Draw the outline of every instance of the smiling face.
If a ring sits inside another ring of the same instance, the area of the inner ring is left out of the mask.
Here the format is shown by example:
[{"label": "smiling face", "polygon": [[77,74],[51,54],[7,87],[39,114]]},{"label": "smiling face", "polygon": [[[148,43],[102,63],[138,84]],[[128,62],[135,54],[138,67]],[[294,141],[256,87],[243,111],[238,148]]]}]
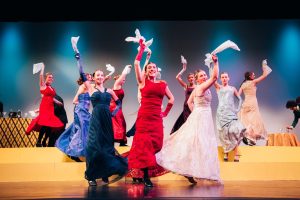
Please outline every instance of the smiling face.
[{"label": "smiling face", "polygon": [[207,80],[207,76],[205,71],[201,70],[196,74],[196,81],[200,84],[206,81]]},{"label": "smiling face", "polygon": [[148,64],[145,70],[146,70],[146,74],[148,77],[155,78],[157,73],[157,68],[155,64],[153,63],[149,63],[151,64]]},{"label": "smiling face", "polygon": [[103,84],[104,79],[104,75],[102,71],[100,70],[96,70],[98,71],[95,71],[93,79],[94,79],[95,83],[99,85],[102,84]]},{"label": "smiling face", "polygon": [[46,77],[45,82],[46,85],[51,85],[52,84],[54,79],[52,74],[50,73],[46,73]]}]

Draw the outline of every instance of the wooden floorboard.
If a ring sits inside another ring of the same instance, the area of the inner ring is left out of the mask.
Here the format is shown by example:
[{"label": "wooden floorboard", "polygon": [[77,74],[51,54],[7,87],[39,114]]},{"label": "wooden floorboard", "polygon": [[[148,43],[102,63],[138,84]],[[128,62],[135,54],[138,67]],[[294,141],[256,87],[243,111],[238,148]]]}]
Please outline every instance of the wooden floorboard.
[{"label": "wooden floorboard", "polygon": [[118,182],[109,185],[103,186],[100,179],[97,187],[89,187],[86,181],[77,181],[63,182],[59,181],[37,182],[4,182],[0,183],[0,199],[140,199],[144,198],[163,199],[270,199],[274,198],[279,199],[300,199],[300,181],[226,181],[222,184],[218,184],[207,181],[198,181],[198,184],[194,186],[190,185],[187,181],[154,181],[154,188],[148,188],[141,184],[133,184],[130,179],[123,179]]}]

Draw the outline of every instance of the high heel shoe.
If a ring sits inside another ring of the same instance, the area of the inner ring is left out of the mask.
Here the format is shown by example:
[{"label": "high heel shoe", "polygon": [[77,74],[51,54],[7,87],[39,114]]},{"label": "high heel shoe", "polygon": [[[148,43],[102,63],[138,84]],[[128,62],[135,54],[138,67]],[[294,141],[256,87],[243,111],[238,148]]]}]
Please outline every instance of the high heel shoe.
[{"label": "high heel shoe", "polygon": [[105,183],[109,183],[109,181],[108,177],[102,177],[102,181]]},{"label": "high heel shoe", "polygon": [[240,155],[235,155],[234,160],[234,162],[239,162],[239,159]]},{"label": "high heel shoe", "polygon": [[191,177],[185,176],[185,178],[187,178],[189,182],[193,184],[197,184],[197,182],[193,179],[195,178]]},{"label": "high heel shoe", "polygon": [[147,187],[153,187],[153,184],[150,179],[144,179],[144,185]]},{"label": "high heel shoe", "polygon": [[96,180],[88,180],[89,187],[90,186],[97,186],[97,184]]}]

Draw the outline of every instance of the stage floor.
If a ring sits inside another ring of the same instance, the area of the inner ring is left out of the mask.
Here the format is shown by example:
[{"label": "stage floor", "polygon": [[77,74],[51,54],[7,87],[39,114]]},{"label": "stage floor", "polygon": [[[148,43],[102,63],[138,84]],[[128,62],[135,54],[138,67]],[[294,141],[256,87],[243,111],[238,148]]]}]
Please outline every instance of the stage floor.
[{"label": "stage floor", "polygon": [[132,184],[131,179],[123,179],[118,182],[108,185],[102,186],[100,180],[97,187],[89,187],[86,181],[75,181],[65,182],[59,181],[37,182],[4,182],[0,183],[0,199],[109,199],[138,199],[142,198],[165,199],[259,199],[281,198],[300,199],[300,181],[225,181],[222,186],[206,181],[201,181],[196,185],[191,185],[186,181],[152,181],[156,185],[152,188],[148,188],[141,184]]}]

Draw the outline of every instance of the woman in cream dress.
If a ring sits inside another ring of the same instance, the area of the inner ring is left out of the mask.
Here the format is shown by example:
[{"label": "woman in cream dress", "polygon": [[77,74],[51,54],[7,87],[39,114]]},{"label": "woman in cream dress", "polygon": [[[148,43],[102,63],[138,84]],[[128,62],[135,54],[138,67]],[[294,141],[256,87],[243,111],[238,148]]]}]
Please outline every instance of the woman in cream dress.
[{"label": "woman in cream dress", "polygon": [[255,78],[255,76],[254,72],[246,72],[245,75],[245,79],[241,86],[239,90],[239,94],[244,94],[244,101],[241,108],[239,115],[242,122],[247,129],[247,131],[252,140],[256,141],[261,139],[266,140],[267,138],[267,132],[264,126],[263,120],[260,113],[258,103],[256,96],[256,92],[257,88],[256,85],[266,78],[271,72],[272,71],[268,66],[266,60],[264,60],[262,66],[263,74],[257,78]]}]

